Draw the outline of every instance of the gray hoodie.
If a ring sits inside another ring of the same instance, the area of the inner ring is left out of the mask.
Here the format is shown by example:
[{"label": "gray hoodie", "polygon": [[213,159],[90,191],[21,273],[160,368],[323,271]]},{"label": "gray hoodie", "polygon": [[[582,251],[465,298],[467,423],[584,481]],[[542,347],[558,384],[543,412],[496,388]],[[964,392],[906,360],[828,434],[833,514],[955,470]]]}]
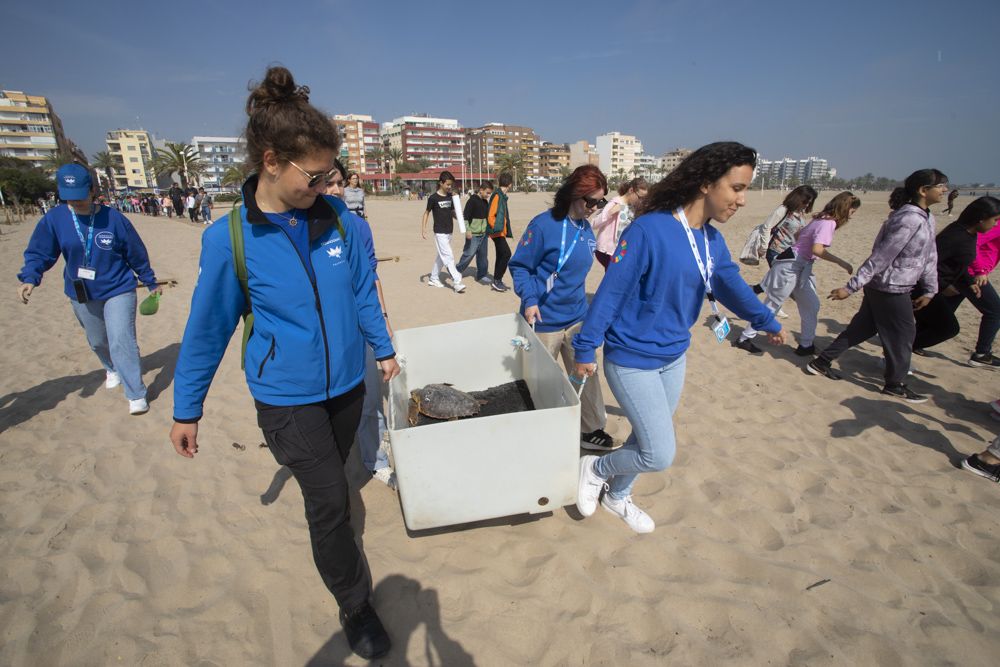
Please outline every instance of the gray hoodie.
[{"label": "gray hoodie", "polygon": [[907,204],[893,212],[885,222],[875,239],[870,257],[861,265],[845,287],[852,293],[868,285],[879,291],[893,294],[910,293],[918,283],[922,294],[932,296],[938,292],[937,275],[937,252],[935,242],[936,223],[933,216],[927,211],[913,204]]}]

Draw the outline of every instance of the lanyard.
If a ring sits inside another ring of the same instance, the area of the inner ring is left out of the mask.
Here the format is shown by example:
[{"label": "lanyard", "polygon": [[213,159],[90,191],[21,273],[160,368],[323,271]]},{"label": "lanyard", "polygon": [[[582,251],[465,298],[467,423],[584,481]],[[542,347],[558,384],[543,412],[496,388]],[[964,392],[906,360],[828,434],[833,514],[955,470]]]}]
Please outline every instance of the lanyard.
[{"label": "lanyard", "polygon": [[560,253],[559,259],[554,273],[558,274],[570,257],[580,236],[581,228],[578,227],[569,249],[567,253],[565,249],[566,243],[566,235],[569,218],[567,217],[563,222],[561,242]]},{"label": "lanyard", "polygon": [[90,262],[90,257],[92,249],[92,245],[94,228],[94,219],[96,214],[96,210],[92,208],[92,211],[89,217],[89,228],[88,237],[85,242],[78,217],[70,205],[69,209],[73,219],[76,231],[80,241],[84,248],[85,253],[84,266],[89,268]]},{"label": "lanyard", "polygon": [[679,207],[674,213],[675,217],[680,221],[686,233],[701,276],[706,287],[706,292],[714,315],[719,319],[719,310],[713,292],[711,285],[711,279],[714,266],[713,260],[710,253],[708,235],[704,228],[702,230],[704,239],[706,266],[698,252],[696,242],[692,231],[683,209]]}]

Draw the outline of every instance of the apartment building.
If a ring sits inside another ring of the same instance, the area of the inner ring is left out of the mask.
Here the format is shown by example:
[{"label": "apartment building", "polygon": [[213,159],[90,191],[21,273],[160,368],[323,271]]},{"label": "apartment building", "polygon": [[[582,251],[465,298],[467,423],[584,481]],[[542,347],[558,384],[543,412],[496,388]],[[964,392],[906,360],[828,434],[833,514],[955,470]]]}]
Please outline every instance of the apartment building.
[{"label": "apartment building", "polygon": [[542,142],[540,149],[540,164],[541,176],[552,179],[561,179],[563,169],[569,169],[571,160],[569,144],[557,144],[549,142]]},{"label": "apartment building", "polygon": [[600,157],[600,169],[609,177],[617,177],[621,174],[630,175],[636,165],[636,157],[644,152],[641,142],[634,136],[621,134],[620,132],[613,132],[596,137],[596,150]]},{"label": "apartment building", "polygon": [[382,138],[385,148],[401,150],[404,161],[427,160],[432,167],[459,165],[463,162],[465,132],[456,119],[437,118],[425,115],[402,116],[382,125]]},{"label": "apartment building", "polygon": [[382,146],[379,129],[379,125],[370,115],[352,114],[339,114],[333,116],[333,121],[339,132],[342,140],[340,159],[349,171],[356,171],[362,174],[382,172],[383,168],[379,161],[368,157],[375,148]]},{"label": "apartment building", "polygon": [[541,165],[541,141],[532,128],[493,122],[478,128],[471,128],[466,131],[467,151],[471,167],[479,172],[498,173],[503,156],[520,153],[523,160],[523,169],[516,175],[519,180],[543,177]]},{"label": "apartment building", "polygon": [[[227,170],[234,166],[242,166],[246,159],[245,144],[237,137],[196,136],[191,139],[191,144],[195,149],[201,162],[205,166],[205,171],[201,178],[201,184],[208,189],[221,189],[223,177]],[[234,184],[227,184],[226,187],[234,187]]]},{"label": "apartment building", "polygon": [[60,153],[71,156],[77,161],[86,164],[87,160],[86,155],[71,141],[65,136],[61,122],[48,99],[44,96],[30,95],[21,91],[3,90],[0,93],[0,155],[18,159],[37,167],[45,166],[48,159]]},{"label": "apartment building", "polygon": [[786,157],[780,160],[771,161],[759,158],[755,178],[764,179],[771,185],[776,185],[790,181],[794,179],[802,183],[820,183],[828,178],[836,170],[831,170],[826,159],[811,156],[805,159],[794,159]]},{"label": "apartment building", "polygon": [[680,163],[684,159],[693,152],[691,149],[683,148],[677,148],[661,155],[661,165],[664,175],[674,170]]},{"label": "apartment building", "polygon": [[585,140],[581,140],[569,145],[570,157],[569,168],[574,169],[583,165],[590,164],[600,166],[600,157],[595,147]]},{"label": "apartment building", "polygon": [[149,132],[142,130],[116,129],[106,133],[106,144],[108,152],[119,165],[112,170],[115,190],[134,189],[143,189],[156,187],[156,177],[151,165],[155,154],[153,140]]}]

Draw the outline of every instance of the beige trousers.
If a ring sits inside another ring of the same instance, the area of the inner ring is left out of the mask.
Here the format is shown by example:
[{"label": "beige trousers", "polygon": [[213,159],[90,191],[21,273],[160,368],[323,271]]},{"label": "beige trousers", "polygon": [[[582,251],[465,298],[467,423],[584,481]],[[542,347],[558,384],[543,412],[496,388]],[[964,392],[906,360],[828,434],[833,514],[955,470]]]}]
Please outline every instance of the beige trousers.
[{"label": "beige trousers", "polygon": [[[581,395],[581,431],[586,434],[606,427],[607,417],[599,373],[592,376],[588,378]],[[552,332],[535,332],[550,355],[558,362],[560,354],[567,373],[571,374],[575,371],[574,351],[572,345],[572,338],[582,328],[582,321],[564,330]]]}]

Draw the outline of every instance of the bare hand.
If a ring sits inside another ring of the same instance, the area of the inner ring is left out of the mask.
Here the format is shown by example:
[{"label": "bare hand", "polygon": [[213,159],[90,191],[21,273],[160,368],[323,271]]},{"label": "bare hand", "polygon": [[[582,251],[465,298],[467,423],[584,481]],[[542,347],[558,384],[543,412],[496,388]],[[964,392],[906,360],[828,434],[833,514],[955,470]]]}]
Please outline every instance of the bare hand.
[{"label": "bare hand", "polygon": [[981,288],[978,284],[974,282],[970,287],[971,290],[977,299],[982,298],[982,292]]},{"label": "bare hand", "polygon": [[845,288],[842,287],[832,290],[828,298],[834,300],[842,300],[846,299],[850,296],[850,292]]},{"label": "bare hand", "polygon": [[985,275],[978,275],[974,277],[974,281],[975,285],[981,288],[988,282],[988,275],[984,274]]},{"label": "bare hand", "polygon": [[953,285],[949,285],[949,286],[940,291],[943,296],[958,296],[959,292]]},{"label": "bare hand", "polygon": [[766,333],[769,343],[776,345],[783,345],[785,342],[785,335],[783,331],[780,331],[776,333]]},{"label": "bare hand", "polygon": [[163,290],[162,286],[158,285],[155,288],[150,290],[150,294],[153,295],[153,294],[162,296],[163,292]]},{"label": "bare hand", "polygon": [[383,382],[388,382],[395,377],[399,375],[400,371],[399,365],[395,358],[391,358],[378,362],[380,368],[383,374]]},{"label": "bare hand", "polygon": [[577,362],[575,365],[575,376],[580,378],[591,377],[596,374],[597,368],[597,363],[581,363]]},{"label": "bare hand", "polygon": [[928,305],[931,301],[933,297],[932,295],[924,295],[913,300],[913,307],[914,311],[920,310]]},{"label": "bare hand", "polygon": [[427,236],[426,233],[426,229],[423,229],[422,227],[421,234],[422,239],[426,240]]},{"label": "bare hand", "polygon": [[29,283],[22,283],[18,288],[18,295],[24,305],[29,302],[29,298],[33,290],[34,286]]},{"label": "bare hand", "polygon": [[525,310],[524,317],[529,325],[533,325],[537,322],[542,322],[542,320],[539,307],[537,305],[528,307]]},{"label": "bare hand", "polygon": [[466,234],[466,238],[467,240],[471,240],[472,238],[472,233],[469,231],[467,231]]},{"label": "bare hand", "polygon": [[854,273],[853,268],[851,264],[847,262],[844,262],[842,266],[850,276],[852,274]]},{"label": "bare hand", "polygon": [[170,432],[170,439],[175,449],[178,454],[187,458],[193,458],[198,450],[197,439],[198,427],[198,423],[183,423],[175,422]]}]

